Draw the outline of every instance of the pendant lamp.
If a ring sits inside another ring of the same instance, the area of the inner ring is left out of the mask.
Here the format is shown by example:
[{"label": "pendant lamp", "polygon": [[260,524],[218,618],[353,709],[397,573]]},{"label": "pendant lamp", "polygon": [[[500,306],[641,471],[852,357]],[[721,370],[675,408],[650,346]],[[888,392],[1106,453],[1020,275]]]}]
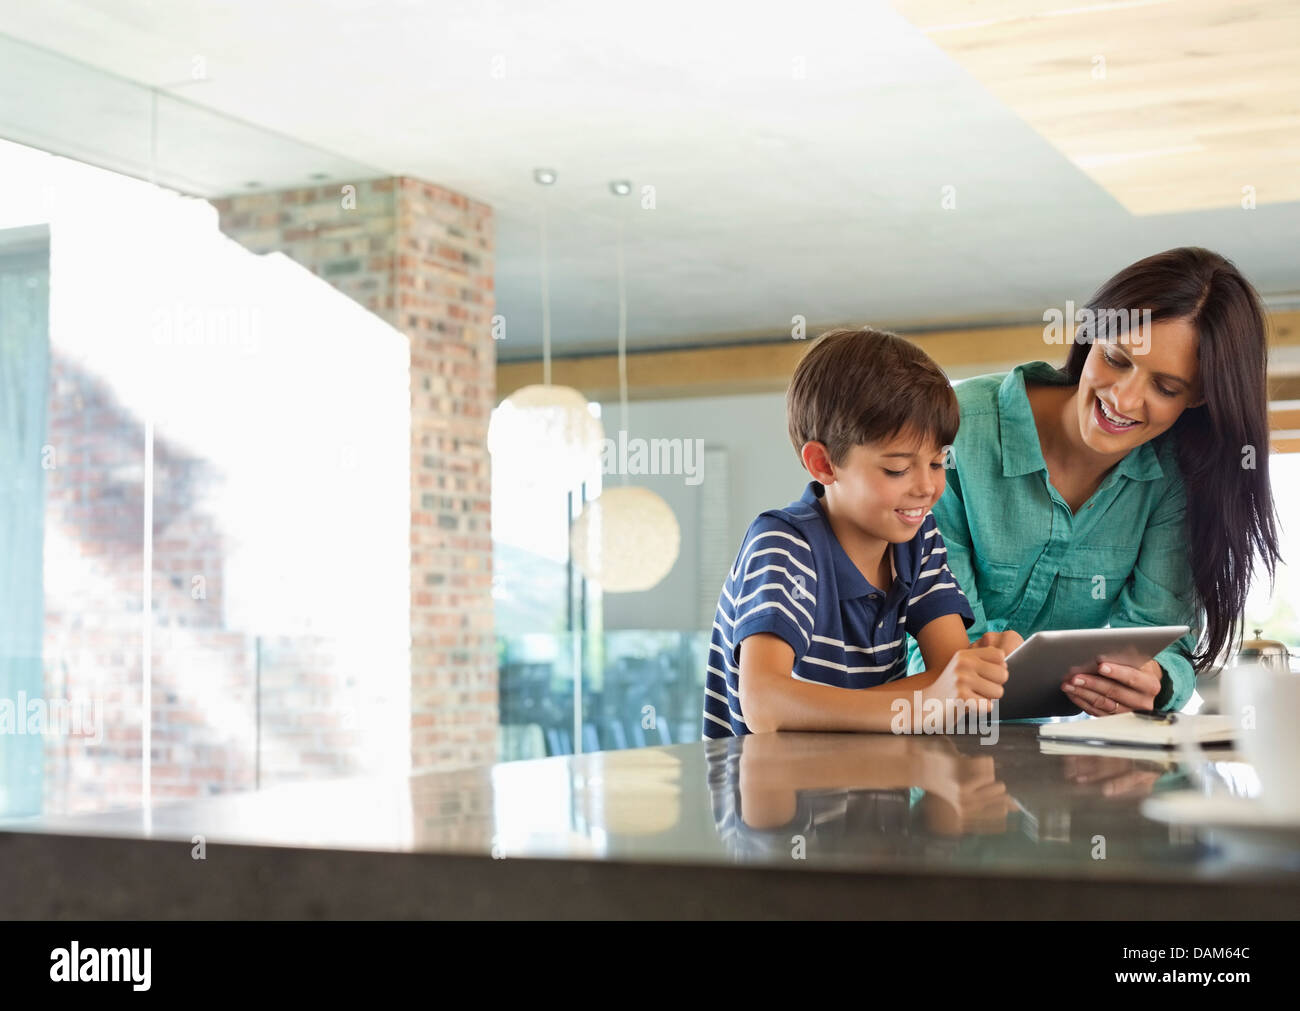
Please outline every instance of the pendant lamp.
[{"label": "pendant lamp", "polygon": [[[604,490],[599,497],[588,503],[572,526],[572,555],[575,564],[583,574],[609,593],[644,591],[654,587],[668,574],[675,562],[680,548],[680,528],[672,509],[662,497],[647,488],[628,485],[625,473],[622,485]],[[628,430],[628,405],[626,351],[627,309],[623,222],[620,216],[617,249],[619,319],[618,340],[618,360],[622,429]],[[620,196],[631,191],[613,184],[610,190]]]},{"label": "pendant lamp", "polygon": [[[575,388],[551,384],[551,335],[546,208],[543,200],[539,221],[543,356],[543,383],[525,386],[506,397],[493,412],[489,422],[488,447],[494,466],[493,480],[516,490],[539,489],[566,491],[581,483],[598,466],[605,432],[585,396]],[[552,185],[556,179],[554,171],[538,169],[533,175],[540,185]]]}]

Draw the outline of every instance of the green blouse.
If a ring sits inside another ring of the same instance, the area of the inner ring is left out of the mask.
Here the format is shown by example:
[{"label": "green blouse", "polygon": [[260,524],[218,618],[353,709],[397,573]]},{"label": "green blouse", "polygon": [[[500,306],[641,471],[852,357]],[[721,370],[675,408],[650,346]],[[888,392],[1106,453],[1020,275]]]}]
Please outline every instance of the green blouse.
[{"label": "green blouse", "polygon": [[[1171,439],[1157,439],[1137,447],[1119,462],[1076,514],[1050,483],[1026,390],[1026,382],[1069,385],[1065,375],[1046,362],[1031,362],[1006,374],[973,378],[956,385],[962,420],[952,453],[945,492],[932,511],[948,547],[948,566],[968,597],[977,621],[967,631],[972,642],[986,632],[1012,628],[1026,638],[1039,630],[1185,624],[1194,630],[1155,656],[1165,673],[1156,708],[1180,710],[1194,691],[1192,659],[1202,620],[1186,555],[1185,494]],[[924,669],[915,640],[910,641],[909,673]]]}]

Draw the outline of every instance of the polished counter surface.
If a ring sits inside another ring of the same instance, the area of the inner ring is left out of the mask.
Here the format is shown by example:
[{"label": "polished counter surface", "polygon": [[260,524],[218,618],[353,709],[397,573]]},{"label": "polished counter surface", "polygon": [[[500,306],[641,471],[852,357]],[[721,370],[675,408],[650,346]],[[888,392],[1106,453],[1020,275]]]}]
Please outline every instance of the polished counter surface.
[{"label": "polished counter surface", "polygon": [[[0,852],[36,838],[105,846],[148,846],[189,887],[199,865],[252,856],[282,862],[288,854],[383,859],[428,856],[475,880],[475,899],[460,915],[674,915],[673,907],[624,898],[608,909],[591,893],[566,906],[563,889],[530,912],[527,896],[493,897],[493,887],[530,888],[505,874],[583,871],[575,880],[616,889],[619,872],[646,872],[670,904],[673,873],[703,874],[700,885],[678,884],[698,915],[754,915],[737,903],[742,882],[718,871],[745,872],[789,899],[770,915],[818,915],[795,898],[824,890],[827,873],[872,892],[876,908],[850,906],[827,915],[903,915],[919,881],[932,893],[946,881],[963,885],[970,898],[947,905],[931,896],[923,915],[950,915],[1006,897],[983,915],[1118,915],[1293,916],[1300,912],[1300,830],[1246,831],[1156,821],[1142,813],[1143,801],[1208,783],[1236,793],[1249,790],[1250,770],[1230,753],[1218,753],[1196,770],[1161,752],[1144,757],[1082,749],[1072,754],[1044,753],[1034,725],[1005,724],[991,745],[978,737],[787,733],[508,763],[446,774],[301,783],[136,811],[0,822]],[[384,905],[334,907],[305,906],[321,915],[385,915]],[[290,902],[281,910],[263,894],[250,915],[306,915]],[[457,915],[445,908],[402,907],[392,915]],[[699,887],[717,892],[706,903]]]}]

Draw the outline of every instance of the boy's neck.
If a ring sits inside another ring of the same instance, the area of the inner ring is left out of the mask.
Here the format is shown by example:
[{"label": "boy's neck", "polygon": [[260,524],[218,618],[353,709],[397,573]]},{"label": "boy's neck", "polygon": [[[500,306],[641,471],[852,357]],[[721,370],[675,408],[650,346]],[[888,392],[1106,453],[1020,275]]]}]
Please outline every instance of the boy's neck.
[{"label": "boy's neck", "polygon": [[871,584],[881,591],[888,591],[892,580],[890,561],[887,554],[889,542],[866,533],[850,520],[836,512],[829,494],[824,494],[820,500],[820,505],[835,537],[848,557]]}]

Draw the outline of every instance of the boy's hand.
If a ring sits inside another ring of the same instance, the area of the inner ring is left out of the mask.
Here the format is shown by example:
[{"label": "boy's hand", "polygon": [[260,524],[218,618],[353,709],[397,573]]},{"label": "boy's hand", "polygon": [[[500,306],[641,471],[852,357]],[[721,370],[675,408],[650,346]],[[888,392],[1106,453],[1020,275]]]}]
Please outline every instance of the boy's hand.
[{"label": "boy's hand", "polygon": [[986,632],[980,639],[973,643],[971,648],[992,647],[998,648],[1008,655],[1024,643],[1023,636],[1011,629],[999,632]]},{"label": "boy's hand", "polygon": [[[941,675],[923,692],[923,699],[995,700],[1003,696],[1003,685],[1008,679],[1004,650],[996,647],[973,646],[968,649],[956,652]],[[978,710],[983,713],[986,707],[981,705]]]}]

